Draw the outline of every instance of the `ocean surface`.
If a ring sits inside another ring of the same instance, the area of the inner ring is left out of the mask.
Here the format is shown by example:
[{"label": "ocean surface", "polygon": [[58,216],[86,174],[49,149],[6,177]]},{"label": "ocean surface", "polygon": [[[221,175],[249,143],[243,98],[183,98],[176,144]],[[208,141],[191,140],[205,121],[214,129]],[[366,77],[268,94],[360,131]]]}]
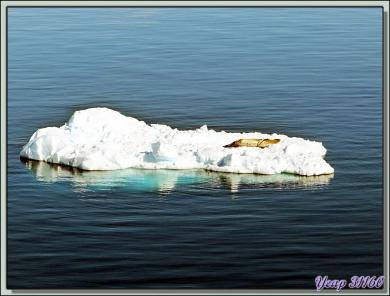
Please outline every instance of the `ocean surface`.
[{"label": "ocean surface", "polygon": [[[383,275],[382,84],[382,11],[378,8],[98,8],[9,8],[8,16],[8,288],[96,288],[293,289],[315,289],[314,278],[318,275],[348,279],[354,275]],[[160,123],[183,129],[193,129],[205,124],[215,130],[275,132],[322,142],[328,150],[326,159],[336,170],[332,176],[304,177],[289,175],[262,176],[214,173],[199,171],[149,171],[132,169],[108,172],[86,172],[34,161],[21,162],[19,152],[38,128],[63,125],[75,110],[99,106],[108,107],[150,123]]]}]

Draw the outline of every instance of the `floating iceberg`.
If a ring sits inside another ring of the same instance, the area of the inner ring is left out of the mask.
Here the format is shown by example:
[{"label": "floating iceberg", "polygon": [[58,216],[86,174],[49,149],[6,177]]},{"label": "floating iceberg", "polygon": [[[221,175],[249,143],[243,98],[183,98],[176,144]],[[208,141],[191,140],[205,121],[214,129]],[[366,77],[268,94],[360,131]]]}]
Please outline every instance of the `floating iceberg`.
[{"label": "floating iceberg", "polygon": [[[127,117],[116,111],[105,108],[92,108],[75,112],[66,124],[60,127],[48,127],[37,130],[23,148],[20,154],[22,158],[37,160],[66,165],[86,170],[113,170],[129,168],[158,169],[202,169],[221,172],[269,174],[288,173],[309,176],[327,174],[331,174],[335,171],[323,158],[327,151],[321,143],[284,135],[255,133],[230,133],[222,131],[209,130],[206,125],[194,130],[179,130],[166,125],[154,124],[149,125],[144,122],[131,117]],[[280,142],[263,149],[252,147],[224,148],[223,146],[241,138],[263,138],[280,139]]]}]

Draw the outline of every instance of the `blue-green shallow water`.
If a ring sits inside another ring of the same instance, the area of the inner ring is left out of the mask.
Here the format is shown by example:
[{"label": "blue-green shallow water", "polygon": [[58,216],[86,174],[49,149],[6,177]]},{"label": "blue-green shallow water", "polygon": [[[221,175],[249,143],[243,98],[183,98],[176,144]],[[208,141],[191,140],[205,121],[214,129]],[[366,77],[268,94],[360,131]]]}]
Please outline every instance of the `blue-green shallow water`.
[{"label": "blue-green shallow water", "polygon": [[[178,8],[98,9],[32,9],[10,8],[8,18],[8,284],[9,288],[313,288],[315,275],[345,278],[355,275],[379,275],[383,273],[382,256],[382,189],[381,10],[372,8],[256,9],[182,9]],[[84,172],[37,162],[20,162],[19,152],[35,130],[42,127],[62,125],[75,110],[95,106],[106,106],[151,123],[162,123],[181,128],[196,128],[204,124],[218,130],[275,132],[321,141],[329,151],[326,158],[335,169],[335,175],[309,178],[288,175],[262,176],[225,174],[197,171],[155,171],[129,170],[110,172]]]}]

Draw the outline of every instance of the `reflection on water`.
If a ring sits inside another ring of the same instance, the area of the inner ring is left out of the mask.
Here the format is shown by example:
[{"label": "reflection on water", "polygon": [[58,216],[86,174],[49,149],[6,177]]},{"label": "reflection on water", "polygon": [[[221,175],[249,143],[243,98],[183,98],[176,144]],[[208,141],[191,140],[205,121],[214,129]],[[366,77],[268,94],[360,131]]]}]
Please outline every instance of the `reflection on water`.
[{"label": "reflection on water", "polygon": [[162,193],[168,193],[173,190],[176,186],[195,184],[203,184],[203,187],[224,187],[233,192],[238,192],[240,188],[247,186],[282,188],[318,188],[327,185],[333,177],[333,175],[310,176],[310,177],[287,174],[266,175],[246,174],[224,173],[199,170],[155,170],[129,169],[109,171],[84,171],[76,168],[43,162],[23,159],[22,161],[27,168],[31,170],[39,181],[52,183],[57,182],[70,182],[76,191],[101,190],[109,189],[115,187],[127,187],[133,190],[146,191],[158,191]]}]

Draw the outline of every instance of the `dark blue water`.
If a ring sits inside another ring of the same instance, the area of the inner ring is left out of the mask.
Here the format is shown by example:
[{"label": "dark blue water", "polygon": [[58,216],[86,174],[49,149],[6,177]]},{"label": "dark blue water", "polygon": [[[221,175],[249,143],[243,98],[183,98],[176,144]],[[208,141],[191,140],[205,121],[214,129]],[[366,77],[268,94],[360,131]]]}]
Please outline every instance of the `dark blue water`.
[{"label": "dark blue water", "polygon": [[[266,8],[185,9],[175,8],[34,9],[10,8],[8,19],[8,288],[314,288],[315,275],[327,275],[333,278],[348,278],[354,275],[379,275],[383,273],[382,241],[382,120],[381,9],[353,8],[276,9]],[[37,162],[20,162],[19,152],[35,130],[42,127],[62,125],[76,109],[105,106],[151,123],[163,123],[183,129],[196,128],[204,124],[218,130],[276,132],[323,142],[328,151],[326,158],[335,169],[335,175],[307,178],[288,175],[262,176],[209,173],[198,171],[155,171],[129,170],[110,172],[84,172]]]}]

